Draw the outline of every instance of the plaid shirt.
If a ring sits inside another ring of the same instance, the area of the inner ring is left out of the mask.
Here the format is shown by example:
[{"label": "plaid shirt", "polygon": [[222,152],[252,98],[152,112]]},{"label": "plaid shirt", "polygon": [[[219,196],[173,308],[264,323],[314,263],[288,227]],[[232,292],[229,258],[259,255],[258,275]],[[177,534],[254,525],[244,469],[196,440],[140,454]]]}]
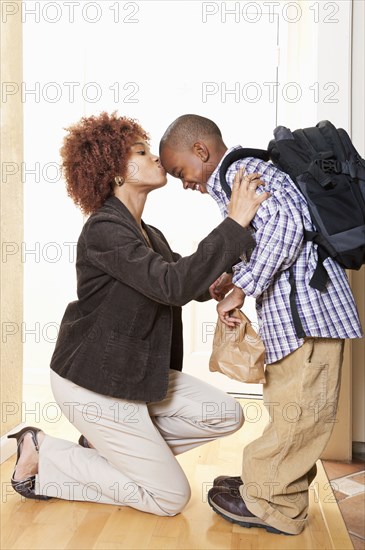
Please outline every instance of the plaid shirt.
[{"label": "plaid shirt", "polygon": [[[303,229],[314,230],[306,202],[289,176],[271,164],[256,158],[249,157],[234,163],[229,167],[226,178],[231,187],[238,168],[245,167],[247,174],[258,172],[266,184],[265,189],[259,188],[257,193],[270,192],[272,196],[261,204],[255,217],[251,223],[257,244],[250,257],[241,257],[242,261],[234,267],[233,283],[244,290],[246,295],[256,298],[256,307],[260,329],[260,334],[266,348],[266,362],[270,364],[281,359],[301,346],[305,339],[297,337],[292,318],[289,299],[290,289],[288,268],[292,265],[297,289],[296,300],[298,311],[306,337],[354,338],[363,336],[356,307],[345,271],[338,263],[329,258],[323,262],[329,276],[325,293],[308,286],[317,264],[317,245],[303,239]],[[208,193],[216,200],[224,218],[227,214],[227,205],[229,201],[219,182],[219,173],[220,163],[207,182]],[[239,145],[228,150],[225,156]]]}]

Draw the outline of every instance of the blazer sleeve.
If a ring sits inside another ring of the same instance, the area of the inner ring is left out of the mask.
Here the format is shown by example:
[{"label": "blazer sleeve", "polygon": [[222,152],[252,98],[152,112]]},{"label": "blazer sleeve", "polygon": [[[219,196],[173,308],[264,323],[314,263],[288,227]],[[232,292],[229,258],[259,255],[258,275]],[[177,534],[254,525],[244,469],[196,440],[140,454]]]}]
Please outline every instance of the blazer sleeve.
[{"label": "blazer sleeve", "polygon": [[227,218],[204,239],[199,244],[197,251],[192,255],[180,258],[170,263],[163,259],[161,255],[145,245],[128,225],[115,218],[95,217],[89,224],[84,234],[85,242],[85,253],[89,262],[114,278],[127,285],[153,300],[168,305],[181,306],[205,293],[208,286],[242,253],[248,248],[254,246],[254,242],[250,234],[231,218]]},{"label": "blazer sleeve", "polygon": [[[165,237],[161,231],[155,227],[152,228],[159,234],[159,235],[164,241],[171,251],[173,257],[175,262],[176,262],[182,258],[182,256],[178,253],[172,250],[171,249],[169,244]],[[208,288],[200,295],[196,297],[195,298],[196,301],[200,302],[204,302],[208,301],[212,299],[209,292],[209,288]]]}]

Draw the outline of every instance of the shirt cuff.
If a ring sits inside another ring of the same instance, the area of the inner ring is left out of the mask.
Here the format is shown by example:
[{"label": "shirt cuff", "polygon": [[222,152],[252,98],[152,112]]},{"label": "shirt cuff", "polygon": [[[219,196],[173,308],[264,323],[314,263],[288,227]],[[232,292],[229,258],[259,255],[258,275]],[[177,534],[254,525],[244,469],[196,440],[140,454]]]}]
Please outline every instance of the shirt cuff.
[{"label": "shirt cuff", "polygon": [[251,296],[257,298],[261,293],[261,289],[259,289],[253,277],[251,272],[247,270],[243,272],[242,268],[237,271],[234,275],[232,279],[232,283],[236,286],[242,289],[247,296]]}]

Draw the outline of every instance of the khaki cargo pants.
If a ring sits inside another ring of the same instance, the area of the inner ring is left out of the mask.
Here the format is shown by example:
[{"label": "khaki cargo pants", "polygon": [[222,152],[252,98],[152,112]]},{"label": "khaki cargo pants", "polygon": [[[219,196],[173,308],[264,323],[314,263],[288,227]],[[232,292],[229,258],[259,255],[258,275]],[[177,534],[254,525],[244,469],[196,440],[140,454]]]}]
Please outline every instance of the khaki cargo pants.
[{"label": "khaki cargo pants", "polygon": [[315,338],[307,338],[301,347],[281,360],[267,366],[267,382],[264,386],[263,394],[265,405],[270,415],[270,420],[261,437],[246,446],[243,453],[243,477],[244,484],[240,489],[241,495],[250,511],[277,529],[293,534],[298,534],[304,529],[308,508],[308,488],[316,474],[316,462],[325,448],[334,426],[339,393],[344,341],[339,339]]}]

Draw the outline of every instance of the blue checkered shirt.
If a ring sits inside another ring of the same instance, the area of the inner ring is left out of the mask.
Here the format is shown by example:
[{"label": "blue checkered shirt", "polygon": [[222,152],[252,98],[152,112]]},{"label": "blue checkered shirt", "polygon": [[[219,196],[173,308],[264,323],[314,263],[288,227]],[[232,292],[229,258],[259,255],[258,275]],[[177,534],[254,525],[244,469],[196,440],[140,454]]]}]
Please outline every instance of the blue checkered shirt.
[{"label": "blue checkered shirt", "polygon": [[[270,364],[281,359],[301,346],[305,339],[297,337],[291,313],[289,298],[291,288],[289,282],[289,267],[293,265],[293,273],[296,284],[296,302],[301,322],[306,336],[332,338],[354,338],[363,336],[356,307],[345,271],[338,263],[329,258],[323,262],[329,276],[326,291],[322,292],[308,286],[317,264],[317,245],[303,239],[303,227],[308,230],[314,230],[306,202],[289,176],[271,164],[256,158],[249,157],[234,163],[229,167],[226,178],[231,187],[238,168],[245,167],[247,174],[258,172],[266,184],[265,189],[259,188],[256,193],[270,192],[272,196],[261,204],[256,215],[251,223],[256,241],[256,247],[249,258],[241,257],[243,261],[234,266],[233,283],[244,290],[246,295],[256,298],[256,307],[261,337],[266,347],[266,363]],[[207,182],[207,190],[218,204],[223,217],[227,217],[227,205],[229,201],[219,182],[219,173],[220,163]],[[228,150],[225,156],[240,145]]]}]

